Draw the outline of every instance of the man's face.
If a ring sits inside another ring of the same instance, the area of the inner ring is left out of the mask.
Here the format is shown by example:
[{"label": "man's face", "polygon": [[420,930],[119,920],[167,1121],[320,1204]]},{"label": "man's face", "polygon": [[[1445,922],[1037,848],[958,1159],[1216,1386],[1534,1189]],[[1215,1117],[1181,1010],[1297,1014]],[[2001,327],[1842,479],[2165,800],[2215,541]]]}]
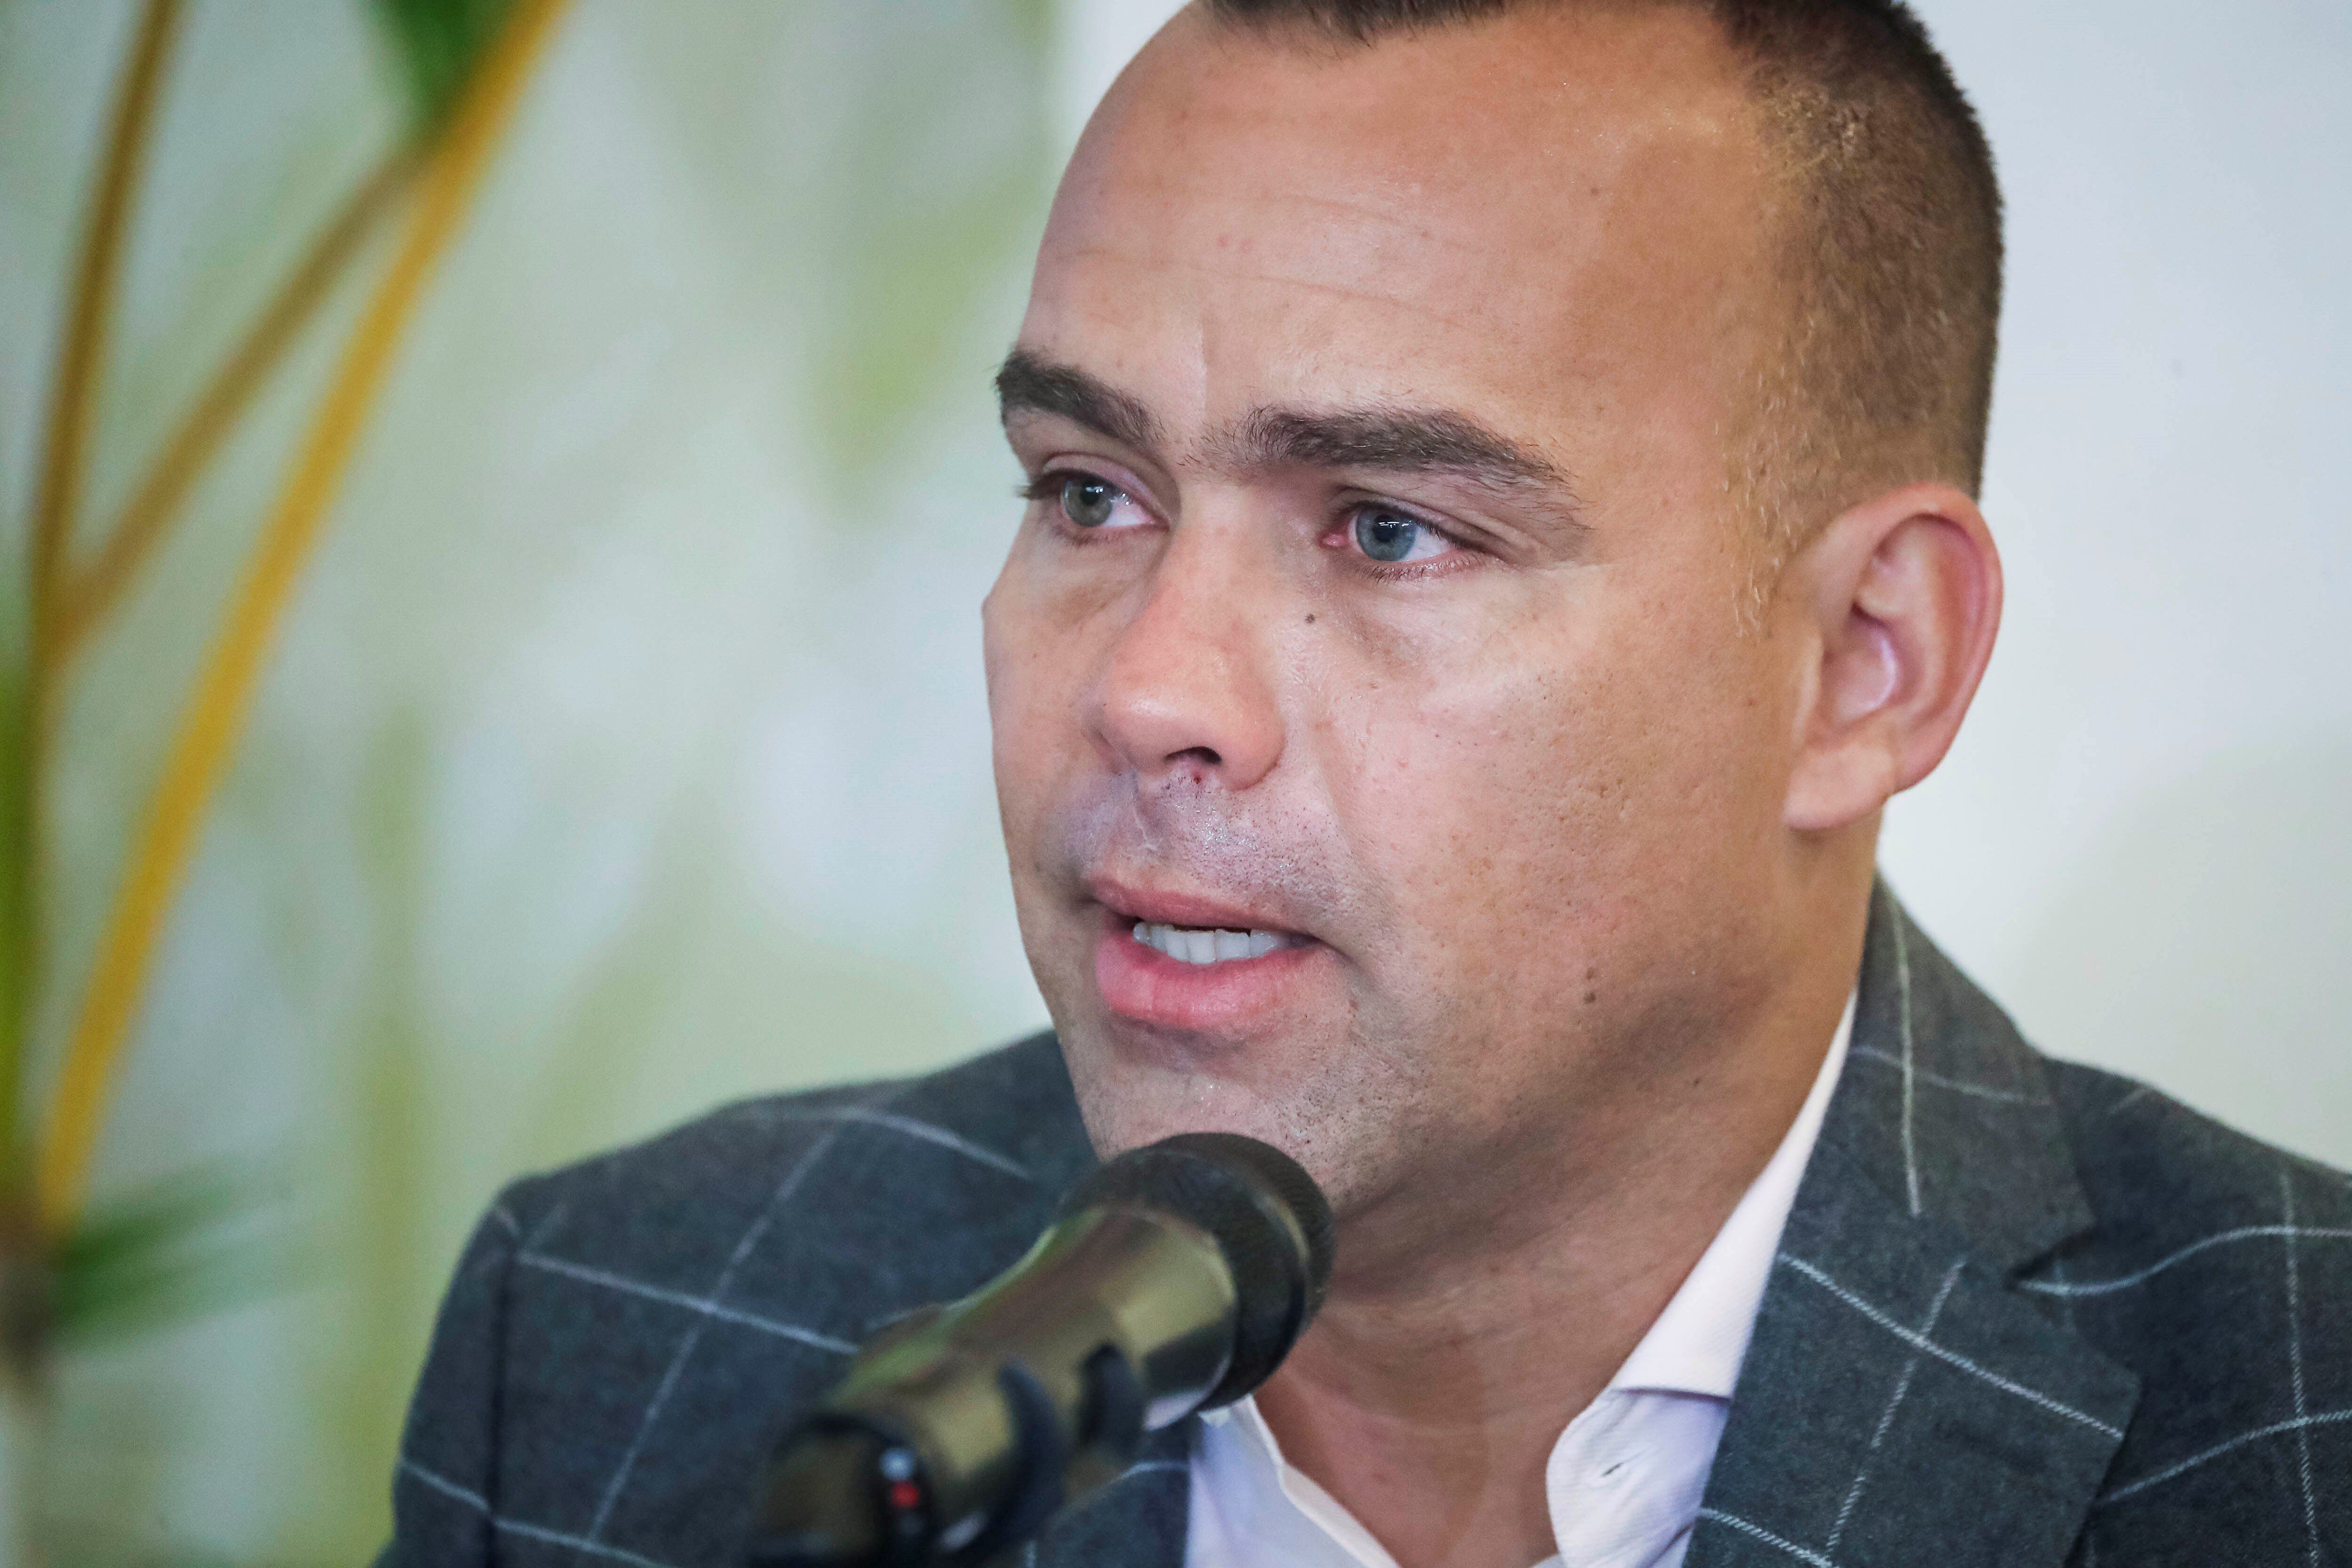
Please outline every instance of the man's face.
[{"label": "man's face", "polygon": [[1108,1152],[1197,1127],[1252,1131],[1297,1153],[1347,1215],[1418,1200],[1434,1174],[1507,1172],[1517,1151],[1557,1166],[1562,1130],[1654,1118],[1769,984],[1792,934],[1770,921],[1786,863],[1782,810],[1801,680],[1780,637],[1741,627],[1749,563],[1726,475],[1770,298],[1762,165],[1728,54],[1693,16],[1663,12],[1568,18],[1528,15],[1351,49],[1265,40],[1181,16],[1130,70],[1087,135],[1056,199],[1007,385],[1007,432],[1035,492],[985,614],[997,783],[1024,935],[1097,1144]]}]

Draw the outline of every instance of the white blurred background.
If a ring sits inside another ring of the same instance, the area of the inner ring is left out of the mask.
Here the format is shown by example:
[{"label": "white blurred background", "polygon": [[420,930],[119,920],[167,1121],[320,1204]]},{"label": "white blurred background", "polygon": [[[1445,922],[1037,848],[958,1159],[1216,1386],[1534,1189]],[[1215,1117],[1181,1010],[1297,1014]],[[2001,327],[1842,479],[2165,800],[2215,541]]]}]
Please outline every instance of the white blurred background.
[{"label": "white blurred background", "polygon": [[[1043,1021],[1013,932],[988,777],[976,608],[1016,516],[986,379],[1013,330],[1054,169],[1101,87],[1171,7],[1160,0],[814,0],[725,5],[582,0],[563,16],[474,208],[406,336],[168,926],[99,1149],[97,1193],[131,1192],[221,1154],[283,1162],[320,1259],[299,1286],[160,1331],[71,1347],[58,1365],[28,1487],[63,1563],[348,1563],[379,1539],[401,1402],[463,1232],[504,1180],[757,1091],[941,1063]],[[2292,1149],[2352,1164],[2352,564],[2334,470],[2352,432],[2352,313],[2337,279],[2352,243],[2352,10],[2314,0],[2207,6],[1922,0],[1990,132],[2010,202],[2011,279],[1986,500],[2011,574],[2003,639],[1975,714],[1945,768],[1890,814],[1886,872],[1926,926],[2053,1053],[2116,1066]],[[159,119],[93,449],[93,507],[102,515],[316,220],[398,128],[401,111],[362,5],[194,4]],[[363,290],[340,292],[257,405],[70,690],[56,763],[52,952],[37,1038],[61,1036],[194,668]],[[18,548],[76,229],[135,8],[125,0],[0,0],[0,517]]]}]

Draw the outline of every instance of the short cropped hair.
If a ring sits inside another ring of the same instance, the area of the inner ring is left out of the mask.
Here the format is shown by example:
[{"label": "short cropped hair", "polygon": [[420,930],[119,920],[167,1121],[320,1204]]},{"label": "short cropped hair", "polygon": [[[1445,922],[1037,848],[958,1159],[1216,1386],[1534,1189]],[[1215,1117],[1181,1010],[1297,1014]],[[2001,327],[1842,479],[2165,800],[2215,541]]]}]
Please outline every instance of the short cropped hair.
[{"label": "short cropped hair", "polygon": [[1937,478],[1978,492],[1989,416],[2001,285],[2001,202],[1990,149],[1977,116],[1917,16],[1901,0],[1204,0],[1213,18],[1266,32],[1303,27],[1341,43],[1364,44],[1525,9],[1619,11],[1630,5],[1680,6],[1711,18],[1744,68],[1764,140],[1794,219],[1778,237],[1788,306],[1779,343],[1756,368],[1747,428],[1729,441],[1727,483],[1757,520],[1773,568],[1837,511],[1895,484]]}]

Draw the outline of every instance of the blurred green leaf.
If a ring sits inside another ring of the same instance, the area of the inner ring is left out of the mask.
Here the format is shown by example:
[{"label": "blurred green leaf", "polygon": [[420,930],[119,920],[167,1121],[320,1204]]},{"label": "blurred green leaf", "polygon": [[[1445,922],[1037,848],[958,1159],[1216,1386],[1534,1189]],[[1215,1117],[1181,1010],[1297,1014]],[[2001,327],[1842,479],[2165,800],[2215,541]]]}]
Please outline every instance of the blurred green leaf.
[{"label": "blurred green leaf", "polygon": [[84,1341],[161,1328],[263,1298],[299,1281],[308,1257],[287,1205],[287,1184],[280,1166],[240,1160],[218,1163],[138,1192],[92,1213],[52,1255],[50,1285],[53,1330],[63,1340]]},{"label": "blurred green leaf", "polygon": [[390,35],[399,56],[409,91],[413,129],[421,140],[437,130],[507,16],[512,0],[373,0],[373,9]]}]

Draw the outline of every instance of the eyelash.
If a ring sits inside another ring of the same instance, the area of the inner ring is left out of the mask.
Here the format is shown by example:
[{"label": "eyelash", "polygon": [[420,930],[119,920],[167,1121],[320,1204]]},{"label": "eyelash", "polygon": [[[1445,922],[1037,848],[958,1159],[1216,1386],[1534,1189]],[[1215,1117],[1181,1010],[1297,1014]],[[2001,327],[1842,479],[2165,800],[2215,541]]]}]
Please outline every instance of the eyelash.
[{"label": "eyelash", "polygon": [[1057,468],[1043,471],[1034,479],[1015,487],[1014,494],[1017,498],[1033,502],[1057,499],[1062,485],[1072,478],[1092,479],[1117,489],[1122,489],[1097,474],[1074,468]]},{"label": "eyelash", "polygon": [[[1016,497],[1029,503],[1044,503],[1051,507],[1059,500],[1063,487],[1073,479],[1089,480],[1103,485],[1133,504],[1138,504],[1129,488],[1097,471],[1073,467],[1061,467],[1044,469],[1034,479],[1014,488]],[[1056,511],[1053,520],[1056,531],[1069,542],[1078,544],[1098,542],[1107,531],[1114,534],[1129,531],[1083,530]]]},{"label": "eyelash", "polygon": [[[1360,500],[1347,503],[1335,525],[1317,536],[1318,544],[1339,534],[1341,542],[1327,547],[1347,552],[1353,523],[1359,512],[1371,507],[1389,511],[1425,528],[1454,547],[1454,552],[1430,562],[1381,563],[1356,553],[1350,567],[1380,582],[1407,581],[1447,574],[1475,563],[1485,553],[1452,531],[1434,523],[1412,509],[1392,502]],[[1095,471],[1076,468],[1052,468],[1014,489],[1016,497],[1029,503],[1057,501],[1063,486],[1072,479],[1090,479],[1104,485],[1134,501],[1126,488]],[[1098,531],[1081,530],[1065,521],[1059,531],[1075,542],[1092,541]]]},{"label": "eyelash", "polygon": [[[1318,537],[1318,544],[1338,536],[1338,542],[1326,547],[1350,553],[1350,568],[1381,582],[1424,580],[1472,568],[1484,557],[1484,552],[1452,530],[1437,524],[1412,509],[1385,500],[1358,500],[1344,506],[1335,525]],[[1353,526],[1360,514],[1369,509],[1388,512],[1424,529],[1454,547],[1452,552],[1429,561],[1384,563],[1351,551]]]}]

